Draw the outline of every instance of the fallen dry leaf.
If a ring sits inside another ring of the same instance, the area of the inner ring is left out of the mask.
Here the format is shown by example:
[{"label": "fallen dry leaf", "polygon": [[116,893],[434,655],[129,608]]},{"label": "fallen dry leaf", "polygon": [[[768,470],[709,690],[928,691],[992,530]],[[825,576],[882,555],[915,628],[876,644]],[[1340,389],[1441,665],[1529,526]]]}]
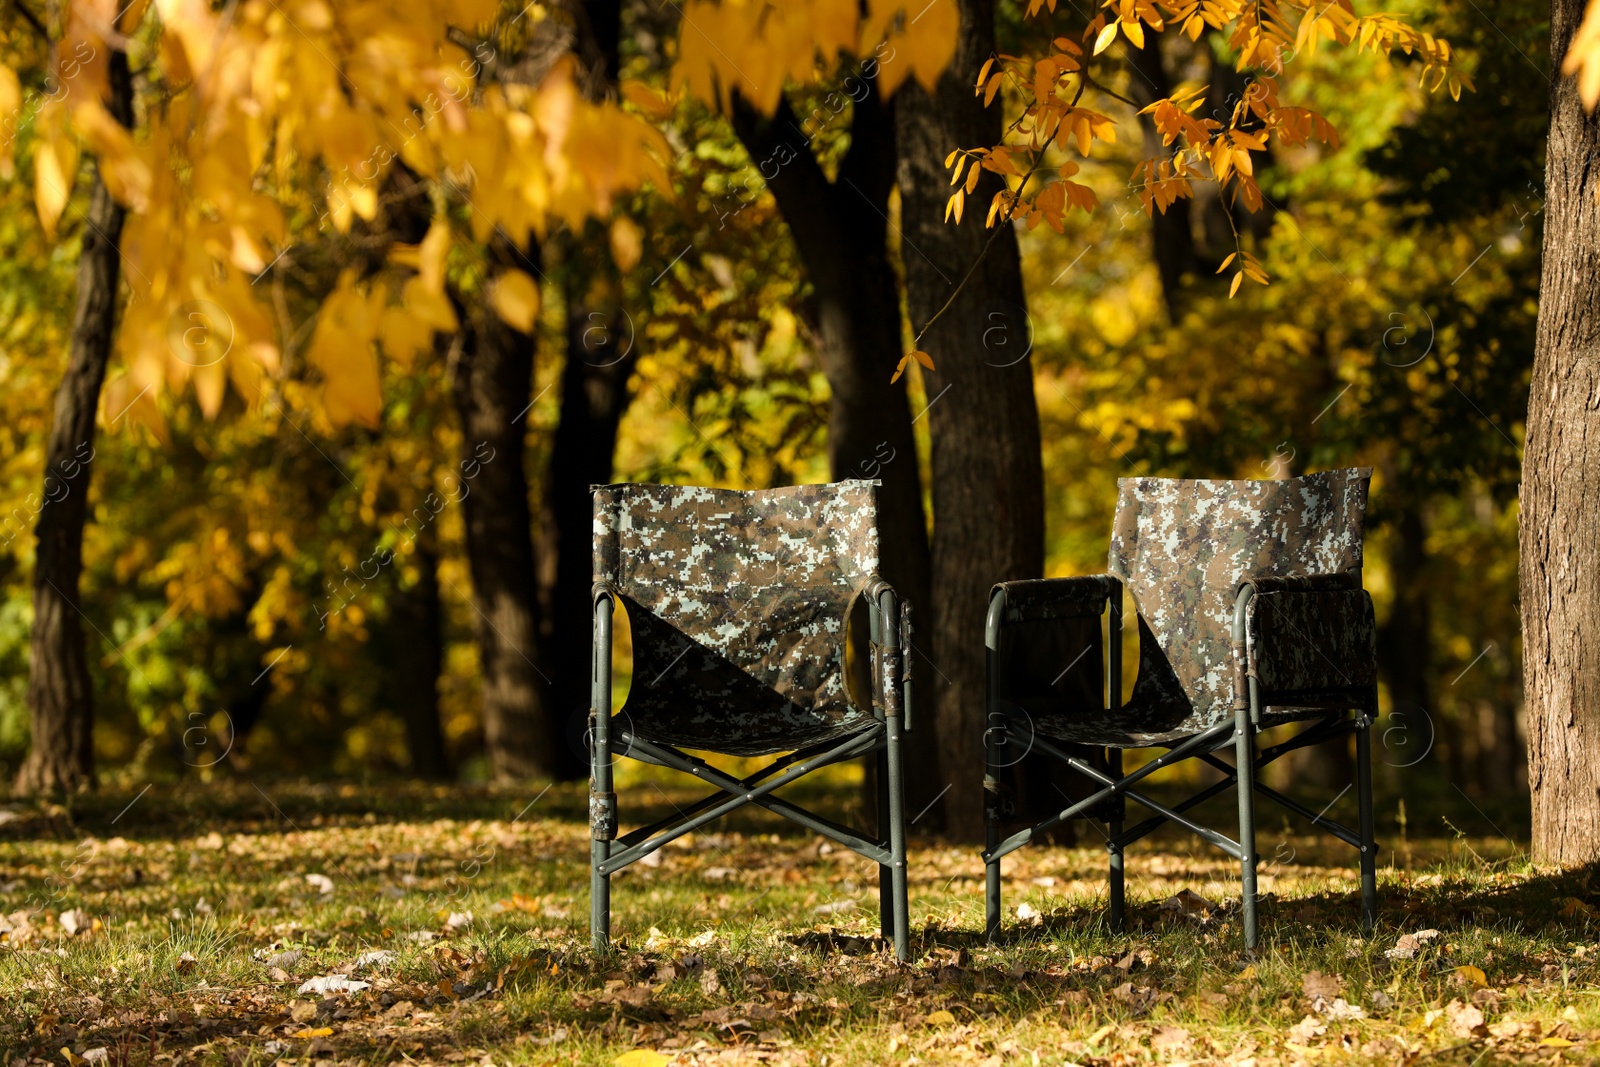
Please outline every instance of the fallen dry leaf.
[{"label": "fallen dry leaf", "polygon": [[956,1020],[954,1014],[947,1010],[939,1009],[928,1014],[926,1018],[927,1025],[932,1026],[953,1026]]},{"label": "fallen dry leaf", "polygon": [[1315,1015],[1307,1015],[1300,1021],[1288,1030],[1288,1043],[1296,1045],[1307,1046],[1311,1043],[1312,1039],[1325,1033],[1327,1028]]},{"label": "fallen dry leaf", "polygon": [[299,1039],[310,1039],[331,1036],[333,1032],[332,1027],[319,1027],[299,1030],[289,1036]]},{"label": "fallen dry leaf", "polygon": [[1190,1032],[1185,1028],[1178,1026],[1159,1026],[1153,1031],[1150,1042],[1152,1050],[1173,1052],[1182,1051],[1188,1048],[1192,1040]]},{"label": "fallen dry leaf", "polygon": [[1483,1013],[1477,1006],[1465,1003],[1458,999],[1453,999],[1445,1007],[1448,1032],[1453,1036],[1462,1038],[1487,1036]]},{"label": "fallen dry leaf", "polygon": [[1336,975],[1327,975],[1314,970],[1304,974],[1302,978],[1302,988],[1307,998],[1314,1001],[1319,997],[1331,1000],[1339,994],[1343,981]]}]

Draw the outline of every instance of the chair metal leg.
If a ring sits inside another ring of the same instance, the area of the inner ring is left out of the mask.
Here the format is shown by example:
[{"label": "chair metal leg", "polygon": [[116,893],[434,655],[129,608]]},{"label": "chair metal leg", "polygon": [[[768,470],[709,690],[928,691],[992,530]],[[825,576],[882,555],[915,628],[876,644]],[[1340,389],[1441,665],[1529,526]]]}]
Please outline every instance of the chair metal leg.
[{"label": "chair metal leg", "polygon": [[[591,939],[593,951],[600,954],[607,953],[610,943],[610,898],[609,875],[600,871],[610,853],[610,842],[599,838],[591,838]],[[609,764],[609,747],[596,738],[592,748],[591,790],[598,792],[609,792],[601,789],[601,766]]]},{"label": "chair metal leg", "polygon": [[[984,817],[986,854],[992,854],[1000,842],[1000,779],[999,754],[1006,741],[1006,722],[1002,716],[991,711],[985,737]],[[986,911],[985,938],[990,944],[998,940],[1002,920],[1001,905],[1001,859],[997,856],[986,862],[985,872],[986,882],[985,889]]]},{"label": "chair metal leg", "polygon": [[1362,919],[1364,930],[1369,934],[1375,930],[1377,920],[1376,857],[1374,806],[1372,788],[1370,720],[1364,711],[1357,725],[1356,734],[1359,818]]},{"label": "chair metal leg", "polygon": [[886,715],[887,736],[886,759],[888,774],[890,849],[893,859],[890,882],[893,922],[892,934],[896,957],[902,962],[909,962],[909,926],[906,845],[906,826],[900,714]]},{"label": "chair metal leg", "polygon": [[[1116,797],[1110,802],[1114,805],[1113,816],[1108,822],[1109,849],[1110,857],[1108,889],[1109,893],[1109,924],[1112,933],[1122,933],[1125,927],[1125,861],[1123,847],[1115,842],[1123,832],[1123,821],[1121,817],[1123,806],[1122,797]],[[1122,750],[1113,748],[1107,750],[1107,767],[1111,777],[1120,781],[1122,774]]]},{"label": "chair metal leg", "polygon": [[[883,750],[876,754],[875,763],[877,822],[877,834],[880,845],[890,846],[893,839],[892,788],[889,767],[890,757],[887,743]],[[887,941],[892,941],[895,931],[895,900],[892,864],[880,864],[879,870],[880,884],[880,935]]]},{"label": "chair metal leg", "polygon": [[608,953],[610,946],[610,897],[609,874],[603,871],[616,834],[616,805],[611,764],[610,727],[610,689],[613,604],[609,597],[601,597],[594,604],[590,738],[591,765],[590,796],[591,846],[591,946],[596,954]]},{"label": "chair metal leg", "polygon": [[1239,843],[1241,854],[1241,912],[1245,949],[1254,949],[1257,943],[1258,925],[1257,905],[1258,901],[1254,814],[1254,727],[1252,721],[1252,710],[1256,702],[1255,679],[1249,680],[1252,709],[1239,709],[1236,720],[1236,761],[1238,778],[1237,785],[1239,812]]}]

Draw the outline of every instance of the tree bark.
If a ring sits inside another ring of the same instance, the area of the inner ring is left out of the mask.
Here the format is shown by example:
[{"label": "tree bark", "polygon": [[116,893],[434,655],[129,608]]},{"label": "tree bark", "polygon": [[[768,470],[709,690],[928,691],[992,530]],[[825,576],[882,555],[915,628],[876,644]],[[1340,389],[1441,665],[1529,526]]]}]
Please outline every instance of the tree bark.
[{"label": "tree bark", "polygon": [[[1164,211],[1156,211],[1150,217],[1153,257],[1157,266],[1169,321],[1176,323],[1180,313],[1180,296],[1185,275],[1198,269],[1191,214],[1192,200],[1179,197]],[[1142,107],[1171,95],[1172,85],[1161,50],[1162,34],[1147,36],[1144,47],[1127,47],[1133,75],[1128,84],[1130,95]],[[1140,114],[1145,158],[1173,157],[1176,148],[1166,145],[1151,116]],[[1117,208],[1123,221],[1136,210],[1132,204]]]},{"label": "tree bark", "polygon": [[[600,240],[585,246],[581,229],[569,244],[565,273],[566,357],[561,380],[560,418],[554,437],[541,514],[541,606],[545,614],[542,633],[550,684],[550,743],[555,777],[569,782],[583,779],[590,773],[585,730],[590,700],[588,669],[590,642],[593,514],[589,486],[612,480],[618,428],[631,398],[626,386],[640,355],[632,321],[612,296],[619,284]],[[622,10],[619,0],[590,0],[568,5],[573,25],[566,46],[579,59],[581,91],[593,101],[615,93]]]},{"label": "tree bark", "polygon": [[[1600,289],[1594,282],[1600,275],[1600,120],[1583,112],[1574,78],[1557,77],[1551,87],[1541,291],[1521,494],[1520,577],[1534,860],[1542,864],[1582,864],[1600,858],[1600,572],[1593,555],[1600,540]],[[1551,0],[1551,68],[1558,71],[1585,9],[1582,0]]]},{"label": "tree bark", "polygon": [[960,226],[942,222],[950,182],[941,162],[953,148],[998,144],[1001,130],[1000,108],[985,109],[971,91],[978,69],[994,50],[993,0],[961,0],[960,45],[932,97],[910,84],[898,96],[899,167],[908,312],[919,329],[944,305],[970,267],[984,256],[953,304],[921,341],[937,368],[924,373],[931,405],[933,530],[931,560],[933,668],[919,691],[933,697],[941,760],[950,788],[946,804],[948,833],[963,839],[979,839],[983,827],[981,774],[985,712],[983,631],[989,591],[994,582],[1041,576],[1044,561],[1043,482],[1039,426],[1032,376],[1031,339],[1014,227],[1006,224],[984,255],[990,234],[979,223],[997,186],[987,173],[972,201],[972,218]]},{"label": "tree bark", "polygon": [[561,380],[561,416],[553,441],[541,526],[545,534],[541,562],[545,574],[546,642],[551,688],[553,773],[560,780],[582,780],[589,772],[585,733],[590,696],[588,670],[590,644],[593,514],[589,485],[610,482],[619,424],[630,400],[626,385],[640,354],[629,321],[614,303],[590,300],[570,291],[587,272],[579,264],[570,264],[574,277],[568,284],[566,361]]},{"label": "tree bark", "polygon": [[387,676],[390,687],[390,701],[404,722],[413,777],[438,781],[451,776],[439,718],[438,683],[443,670],[443,617],[437,571],[438,557],[432,531],[425,528],[417,539],[414,560],[419,575],[414,586],[396,590],[390,620],[394,658]]},{"label": "tree bark", "polygon": [[[484,741],[493,780],[510,781],[551,772],[552,762],[541,672],[537,669],[539,618],[529,488],[524,465],[526,414],[530,401],[535,339],[503,322],[491,309],[484,307],[470,318],[464,313],[461,343],[451,366],[454,397],[463,433],[462,471],[470,485],[463,500],[467,551],[472,579],[472,600],[481,662]],[[520,251],[498,236],[490,240],[490,260],[498,267],[525,269],[537,262],[537,247]]]},{"label": "tree bark", "polygon": [[1432,754],[1441,737],[1447,748],[1459,748],[1459,737],[1443,737],[1442,722],[1432,699],[1433,665],[1430,597],[1425,578],[1428,565],[1425,524],[1421,500],[1404,486],[1411,478],[1386,467],[1384,483],[1393,508],[1386,561],[1394,592],[1388,617],[1381,626],[1378,645],[1380,670],[1390,694],[1395,726],[1400,727],[1385,744],[1390,749],[1384,759],[1397,766],[1411,766]]},{"label": "tree bark", "polygon": [[[69,344],[68,367],[55,396],[54,417],[47,445],[45,479],[36,526],[38,542],[34,575],[28,699],[32,731],[31,747],[14,784],[18,793],[47,793],[93,787],[95,779],[92,744],[93,694],[79,606],[83,535],[93,463],[96,412],[113,342],[120,275],[120,238],[125,216],[96,171],[80,253],[75,316]],[[132,125],[132,88],[126,54],[113,49],[108,56],[109,86],[106,108],[125,128]]]},{"label": "tree bark", "polygon": [[[929,544],[913,425],[904,381],[890,382],[902,353],[900,297],[888,247],[888,211],[896,164],[894,107],[879,96],[875,77],[845,79],[856,86],[849,148],[831,182],[809,147],[817,129],[807,133],[784,98],[770,121],[736,100],[733,127],[765,179],[790,230],[812,286],[816,314],[818,355],[830,388],[828,455],[832,479],[880,479],[879,506],[880,568],[882,575],[913,608],[914,634],[932,626]],[[938,749],[933,722],[924,716],[906,737],[906,798],[914,815],[936,801],[943,786],[937,769]],[[824,122],[845,106],[843,90],[833,93],[820,111]],[[914,664],[921,693],[937,682],[925,663]],[[937,825],[940,813],[929,810],[923,828]]]}]

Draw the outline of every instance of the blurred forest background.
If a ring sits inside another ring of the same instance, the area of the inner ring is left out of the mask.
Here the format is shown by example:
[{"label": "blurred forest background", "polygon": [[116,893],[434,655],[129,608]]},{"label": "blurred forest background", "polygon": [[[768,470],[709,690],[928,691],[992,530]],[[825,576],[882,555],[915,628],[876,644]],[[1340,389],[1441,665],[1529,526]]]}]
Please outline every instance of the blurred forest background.
[{"label": "blurred forest background", "polygon": [[[761,130],[688,96],[649,116],[666,138],[672,198],[645,187],[625,195],[615,221],[556,226],[531,248],[541,277],[523,457],[481,453],[483,477],[463,466],[463,413],[451,392],[460,354],[446,335],[411,361],[381,360],[382,413],[339,426],[319,406],[310,312],[378,247],[422,237],[387,185],[379,214],[342,233],[303,210],[260,279],[281,319],[282,363],[255,405],[228,391],[209,415],[180,388],[159,399],[161,434],[107,402],[101,411],[80,595],[94,688],[94,759],[102,783],[235,775],[458,780],[584,774],[580,732],[557,720],[546,737],[511,742],[486,730],[480,611],[474,606],[468,501],[497,491],[492,472],[522,459],[539,595],[527,658],[540,686],[586,683],[589,481],[642,479],[753,488],[829,479],[829,401],[817,283],[750,149]],[[1204,190],[1154,219],[1141,211],[1127,174],[1161,145],[1153,126],[1119,103],[1120,138],[1082,165],[1100,208],[1019,235],[1027,307],[994,307],[974,334],[997,367],[1031,359],[1044,449],[1047,575],[1102,571],[1119,476],[1268,477],[1354,464],[1375,467],[1366,577],[1382,626],[1386,782],[1402,774],[1446,800],[1452,783],[1487,810],[1527,788],[1517,606],[1517,492],[1537,306],[1550,67],[1548,10],[1529,0],[1403,0],[1399,11],[1415,27],[1450,39],[1476,87],[1456,100],[1423,92],[1408,58],[1327,49],[1286,63],[1281,86],[1335,123],[1340,144],[1255,153],[1264,208],[1252,213]],[[41,228],[30,181],[0,182],[0,660],[0,777],[13,779],[30,745],[27,695],[36,513],[54,396],[65,365],[93,162],[87,158],[54,240]],[[1183,80],[1212,81],[1207,108],[1225,116],[1239,82],[1216,34],[1168,35],[1127,51],[1113,88],[1135,100]],[[677,5],[625,0],[594,38],[615,57],[604,73],[665,89],[681,40]],[[865,109],[853,101],[833,116],[828,79],[788,94],[824,173],[837,177]],[[1068,5],[1042,19],[1002,2],[995,15],[999,51],[1031,56],[1086,19]],[[929,465],[928,404],[964,402],[928,392],[916,365],[908,373],[916,457],[887,449],[880,462]],[[9,65],[38,81],[45,54],[28,23],[7,10],[0,46]],[[1230,217],[1273,280],[1229,296]],[[902,240],[901,195],[889,192],[887,268],[899,279],[916,250]],[[30,119],[14,127],[17,172],[26,176],[37,135]],[[563,6],[532,4],[522,28],[563,25]],[[915,327],[903,316],[899,338],[908,352]]]}]

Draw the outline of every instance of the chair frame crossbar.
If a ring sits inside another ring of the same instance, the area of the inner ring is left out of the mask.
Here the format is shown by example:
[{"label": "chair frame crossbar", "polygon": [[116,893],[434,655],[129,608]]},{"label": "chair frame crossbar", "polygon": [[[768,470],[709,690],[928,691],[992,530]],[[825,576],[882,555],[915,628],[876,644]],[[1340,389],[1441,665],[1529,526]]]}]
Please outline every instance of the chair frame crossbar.
[{"label": "chair frame crossbar", "polygon": [[[1066,821],[1082,815],[1099,815],[1108,823],[1107,847],[1110,854],[1109,915],[1112,931],[1121,932],[1124,924],[1124,849],[1169,822],[1180,825],[1241,863],[1241,909],[1246,947],[1257,943],[1256,851],[1254,837],[1254,797],[1259,794],[1358,850],[1363,924],[1370,933],[1376,923],[1375,839],[1370,760],[1371,706],[1329,709],[1320,719],[1277,744],[1257,750],[1255,741],[1262,725],[1262,706],[1255,676],[1248,677],[1248,705],[1237,709],[1234,717],[1172,744],[1166,751],[1125,776],[1121,771],[1122,748],[1105,748],[1105,769],[1075,756],[1032,730],[1031,746],[1100,784],[1101,788],[1027,828],[1000,839],[999,767],[1011,731],[1025,725],[1009,712],[1000,697],[995,671],[1003,619],[1003,596],[997,593],[991,605],[988,641],[990,656],[989,719],[986,734],[987,846],[982,854],[986,867],[986,937],[993,942],[1001,928],[1000,860]],[[1290,752],[1346,737],[1355,734],[1359,829],[1352,829],[1258,781],[1259,770]],[[1222,779],[1169,807],[1133,787],[1152,773],[1194,758],[1222,773]],[[1184,812],[1232,788],[1238,792],[1241,835],[1236,840],[1185,817]],[[1122,611],[1119,594],[1109,598],[1109,711],[1120,708]],[[1123,828],[1124,802],[1130,798],[1153,814],[1129,828]],[[1253,589],[1243,588],[1236,607],[1235,642],[1242,641],[1242,620]],[[1233,764],[1218,758],[1214,753],[1231,746],[1236,750]]]},{"label": "chair frame crossbar", "polygon": [[[782,755],[744,778],[735,777],[672,745],[639,737],[624,716],[614,721],[611,714],[611,657],[615,593],[603,584],[595,587],[590,729],[591,943],[597,954],[608,951],[610,943],[610,877],[679,838],[746,806],[759,806],[834,841],[879,864],[881,932],[903,962],[910,955],[902,752],[902,734],[911,727],[912,685],[902,660],[909,643],[909,623],[891,586],[875,579],[867,590],[873,670],[873,718],[842,739],[835,737]],[[875,759],[878,777],[878,833],[866,835],[774,795],[775,791],[825,767],[862,756]],[[619,835],[613,761],[623,756],[689,774],[717,790],[666,818]]]},{"label": "chair frame crossbar", "polygon": [[611,875],[671,842],[741,807],[754,804],[785,817],[839,843],[880,864],[893,863],[887,841],[878,842],[804,808],[768,794],[824,766],[885,750],[884,725],[875,723],[861,733],[824,751],[809,750],[811,754],[795,753],[742,779],[735,778],[680,750],[640,739],[622,731],[617,738],[629,757],[696,776],[719,789],[673,816],[616,838],[616,843],[623,846],[596,869]]}]

